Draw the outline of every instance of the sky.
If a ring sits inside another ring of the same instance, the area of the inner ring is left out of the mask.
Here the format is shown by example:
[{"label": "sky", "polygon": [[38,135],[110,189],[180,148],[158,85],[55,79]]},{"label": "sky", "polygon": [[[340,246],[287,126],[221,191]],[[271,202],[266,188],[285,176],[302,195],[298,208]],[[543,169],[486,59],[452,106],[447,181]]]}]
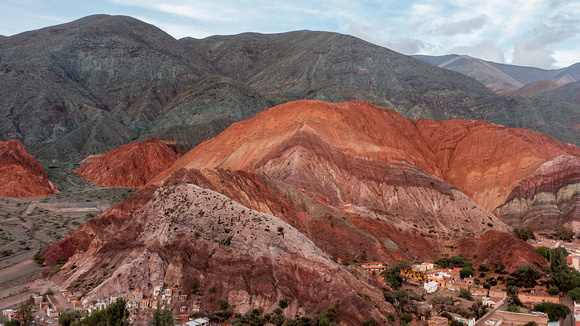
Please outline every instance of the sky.
[{"label": "sky", "polygon": [[430,55],[463,54],[496,62],[550,69],[565,67],[580,62],[580,0],[394,0],[370,1],[324,0],[320,1],[304,0],[283,1],[275,0],[245,1],[241,0],[0,0],[0,35],[8,36],[27,31],[68,22],[92,14],[128,15],[154,25],[176,38],[187,37],[202,38],[213,35],[228,35],[246,32],[277,33],[304,29],[349,34],[405,54],[423,54]]}]

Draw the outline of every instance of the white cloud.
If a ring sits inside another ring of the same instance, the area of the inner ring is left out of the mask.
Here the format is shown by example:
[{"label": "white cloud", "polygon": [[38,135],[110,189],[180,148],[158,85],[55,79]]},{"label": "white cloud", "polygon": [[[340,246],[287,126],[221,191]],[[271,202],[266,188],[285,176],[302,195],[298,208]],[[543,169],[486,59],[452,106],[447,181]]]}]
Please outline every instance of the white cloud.
[{"label": "white cloud", "polygon": [[487,16],[483,15],[467,20],[459,21],[443,25],[441,28],[444,34],[448,35],[465,34],[473,32],[475,30],[481,29],[485,24],[487,20]]}]

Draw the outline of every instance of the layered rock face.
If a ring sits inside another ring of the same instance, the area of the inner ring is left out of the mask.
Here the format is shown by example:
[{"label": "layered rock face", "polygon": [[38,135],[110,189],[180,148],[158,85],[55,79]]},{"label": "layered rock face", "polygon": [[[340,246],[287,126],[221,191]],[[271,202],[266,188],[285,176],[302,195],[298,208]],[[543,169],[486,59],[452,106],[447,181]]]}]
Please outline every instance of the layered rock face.
[{"label": "layered rock face", "polygon": [[26,152],[25,148],[22,144],[15,140],[10,140],[6,142],[0,142],[0,197],[35,198],[47,196],[54,194],[58,192],[55,186],[49,181],[46,173],[43,167],[36,159]]},{"label": "layered rock face", "polygon": [[145,142],[137,142],[125,145],[111,151],[103,155],[89,157],[83,161],[89,162],[75,171],[86,179],[96,184],[109,187],[140,187],[144,185],[153,177],[173,164],[178,157],[177,153],[170,148],[159,139],[153,138]]},{"label": "layered rock face", "polygon": [[[355,276],[333,261],[300,232],[274,216],[254,211],[218,193],[180,181],[157,189],[149,202],[126,217],[104,226],[84,250],[76,252],[55,278],[68,287],[74,286],[81,291],[91,291],[84,300],[106,299],[136,289],[148,294],[154,285],[164,283],[178,288],[180,293],[190,293],[192,281],[197,279],[203,289],[216,288],[215,293],[205,291],[201,303],[201,313],[218,310],[218,305],[207,300],[211,296],[228,301],[234,312],[244,314],[260,307],[269,313],[278,307],[279,300],[287,299],[289,306],[284,312],[289,316],[301,315],[312,316],[338,302],[340,307],[339,320],[346,325],[357,325],[370,316],[380,319],[394,309],[384,301],[381,292],[367,275]],[[189,295],[189,304],[172,300],[172,308],[194,303],[195,295]],[[89,224],[78,228],[87,230],[95,226]],[[104,262],[109,263],[110,269],[101,267]],[[104,215],[115,213],[109,209]],[[78,268],[69,269],[74,263]]]},{"label": "layered rock face", "polygon": [[[251,119],[234,125],[214,139],[203,143],[179,159],[176,164],[153,179],[151,183],[159,182],[180,169],[244,170],[260,174],[296,188],[315,202],[339,211],[354,227],[344,234],[366,234],[375,246],[353,246],[381,257],[435,258],[442,254],[445,248],[456,247],[456,243],[446,243],[447,239],[469,236],[479,236],[489,228],[506,231],[507,227],[484,208],[492,209],[503,203],[517,182],[546,160],[561,153],[580,153],[576,147],[558,142],[549,137],[523,129],[512,129],[485,122],[455,120],[442,122],[430,120],[414,120],[403,118],[394,111],[359,102],[330,104],[314,101],[298,101],[273,108]],[[349,257],[310,236],[320,247],[344,260]],[[397,235],[404,231],[413,238],[413,245],[406,246]],[[227,187],[214,182],[213,189],[220,190]],[[297,224],[292,224],[300,230],[305,229]],[[319,224],[315,229],[325,229]],[[465,193],[473,197],[474,203]]]},{"label": "layered rock face", "polygon": [[559,223],[571,225],[576,232],[580,230],[579,200],[580,188],[580,158],[570,156],[559,156],[554,159],[543,164],[531,174],[519,182],[517,186],[513,189],[505,203],[496,209],[496,214],[509,223],[516,225],[529,225],[538,230],[554,230]]},{"label": "layered rock face", "polygon": [[[501,205],[518,182],[546,161],[563,154],[580,155],[580,148],[559,142],[550,137],[524,129],[513,129],[482,121],[456,120],[443,121],[406,119],[393,111],[357,101],[333,104],[314,101],[297,101],[275,107],[249,120],[235,124],[217,137],[200,145],[176,161],[175,165],[154,179],[153,183],[161,180],[180,168],[213,168],[242,169],[266,174],[276,179],[296,186],[315,198],[321,198],[335,206],[358,203],[381,197],[380,184],[414,182],[422,186],[431,185],[429,178],[436,177],[458,188],[479,204],[490,211]],[[396,171],[419,169],[429,174],[421,181]]]}]

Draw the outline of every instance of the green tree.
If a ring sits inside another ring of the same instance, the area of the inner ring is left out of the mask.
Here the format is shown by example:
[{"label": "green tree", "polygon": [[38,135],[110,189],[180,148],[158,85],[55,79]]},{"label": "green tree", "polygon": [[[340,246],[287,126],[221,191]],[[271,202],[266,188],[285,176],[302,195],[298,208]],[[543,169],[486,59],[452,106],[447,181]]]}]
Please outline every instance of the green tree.
[{"label": "green tree", "polygon": [[568,240],[573,238],[574,234],[571,228],[567,227],[562,224],[559,224],[556,229],[556,234],[560,239],[564,240]]},{"label": "green tree", "polygon": [[488,266],[484,264],[480,264],[478,270],[482,272],[485,272],[490,270]]},{"label": "green tree", "polygon": [[523,240],[524,241],[526,241],[531,238],[531,239],[535,239],[535,236],[533,230],[531,226],[527,226],[520,229],[516,228],[515,227],[513,232],[515,236]]},{"label": "green tree", "polygon": [[543,246],[541,246],[535,249],[536,252],[544,257],[548,260],[550,260],[550,256],[551,250],[550,248]]},{"label": "green tree", "polygon": [[403,277],[401,276],[400,269],[399,267],[395,266],[396,267],[386,269],[385,271],[381,272],[381,273],[385,278],[386,282],[394,289],[396,289],[400,288],[403,282]]},{"label": "green tree", "polygon": [[362,322],[362,325],[365,326],[376,326],[377,322],[374,318],[371,317],[367,319]]},{"label": "green tree", "polygon": [[29,299],[22,303],[20,307],[16,310],[15,315],[16,319],[21,321],[22,325],[29,325],[34,319],[32,312],[34,308],[34,300],[31,296]]},{"label": "green tree", "polygon": [[549,288],[547,292],[549,293],[547,294],[554,295],[559,295],[560,293],[560,289],[556,286],[554,285]]},{"label": "green tree", "polygon": [[533,288],[537,284],[537,280],[543,275],[539,271],[530,265],[523,265],[525,266],[520,266],[516,269],[512,275],[518,278],[525,287],[529,288]]},{"label": "green tree", "polygon": [[192,282],[191,293],[193,294],[197,294],[199,292],[200,288],[200,284],[199,280],[195,279]]},{"label": "green tree", "polygon": [[220,309],[225,310],[227,310],[229,307],[229,305],[227,301],[222,299],[221,299],[217,301],[219,302],[218,303],[220,307]]},{"label": "green tree", "polygon": [[568,292],[568,294],[574,301],[579,302],[580,300],[580,287],[576,287]]},{"label": "green tree", "polygon": [[475,272],[471,265],[468,265],[464,267],[463,268],[460,272],[460,276],[462,279],[470,277],[474,275],[475,273]]},{"label": "green tree", "polygon": [[59,323],[64,326],[70,326],[76,319],[80,317],[78,311],[72,311],[68,312],[65,312],[61,313],[58,319]]},{"label": "green tree", "polygon": [[72,324],[74,326],[119,326],[128,326],[129,324],[127,319],[129,314],[129,312],[126,307],[126,301],[122,298],[118,298],[115,302],[105,309],[97,311],[85,317],[79,321]]},{"label": "green tree", "polygon": [[470,300],[473,300],[472,296],[469,290],[464,288],[463,287],[460,291],[460,297]]},{"label": "green tree", "polygon": [[489,307],[483,304],[482,301],[476,301],[469,309],[473,314],[477,321],[477,319],[479,319],[487,313],[489,309]]},{"label": "green tree", "polygon": [[570,271],[566,261],[566,257],[568,256],[568,252],[563,247],[559,247],[551,250],[551,257],[550,264],[552,271],[552,279],[554,284],[563,291],[569,290],[571,282],[572,274]]},{"label": "green tree", "polygon": [[557,304],[549,302],[544,302],[533,306],[533,310],[542,312],[547,313],[550,321],[557,321],[563,319],[572,312],[571,311],[570,308],[565,305],[561,304]]},{"label": "green tree", "polygon": [[157,308],[153,313],[153,317],[149,320],[148,325],[151,326],[173,326],[174,324],[173,314],[169,308],[165,305],[161,310],[159,304]]}]

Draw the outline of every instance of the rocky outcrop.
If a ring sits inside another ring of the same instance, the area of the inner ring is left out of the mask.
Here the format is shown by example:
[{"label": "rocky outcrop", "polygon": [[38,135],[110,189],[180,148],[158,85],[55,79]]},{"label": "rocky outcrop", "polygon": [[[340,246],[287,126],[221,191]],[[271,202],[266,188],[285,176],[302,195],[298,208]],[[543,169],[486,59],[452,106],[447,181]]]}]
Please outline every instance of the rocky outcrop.
[{"label": "rocky outcrop", "polygon": [[149,180],[160,172],[172,165],[178,157],[174,151],[158,139],[153,138],[145,142],[137,142],[125,145],[111,151],[103,155],[89,157],[84,160],[85,164],[80,168],[75,171],[86,179],[96,184],[109,187],[140,187],[146,184]]},{"label": "rocky outcrop", "polygon": [[580,231],[580,208],[579,204],[580,182],[580,157],[560,156],[541,165],[538,169],[518,183],[504,204],[496,209],[496,215],[500,216],[503,220],[515,226],[531,225],[535,230],[544,231],[552,231],[560,224],[571,225],[575,231]]},{"label": "rocky outcrop", "polygon": [[[77,251],[53,278],[64,286],[88,293],[84,301],[103,300],[137,289],[145,293],[151,293],[154,285],[164,283],[178,288],[180,293],[190,293],[193,280],[197,280],[204,290],[201,301],[201,313],[218,310],[217,302],[207,301],[210,296],[228,301],[235,313],[245,314],[256,308],[271,312],[278,307],[279,300],[286,299],[289,305],[283,312],[288,316],[312,316],[336,303],[340,306],[338,320],[345,325],[358,325],[370,316],[379,320],[395,310],[384,301],[381,292],[366,275],[355,276],[333,261],[300,232],[274,216],[254,211],[218,193],[183,182],[178,182],[155,190],[150,201],[139,209],[120,219],[101,228],[84,251]],[[177,310],[185,303],[174,300],[171,307]],[[189,301],[194,302],[196,297],[190,294]],[[78,266],[74,269],[67,268],[73,265]],[[207,291],[212,286],[215,292]]]},{"label": "rocky outcrop", "polygon": [[15,140],[10,140],[6,142],[0,142],[0,197],[35,198],[47,196],[54,194],[58,192],[56,188],[48,179],[47,174],[42,166],[36,159],[26,152],[25,148],[22,144]]}]

